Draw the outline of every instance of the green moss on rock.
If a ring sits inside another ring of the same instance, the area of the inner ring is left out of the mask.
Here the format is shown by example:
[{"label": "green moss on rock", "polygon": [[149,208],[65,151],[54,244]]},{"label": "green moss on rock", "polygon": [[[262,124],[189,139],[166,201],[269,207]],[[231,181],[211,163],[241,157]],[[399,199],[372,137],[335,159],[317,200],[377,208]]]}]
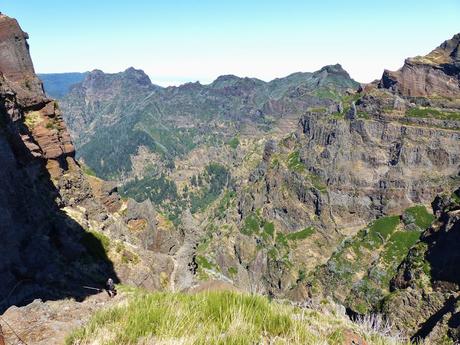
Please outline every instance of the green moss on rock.
[{"label": "green moss on rock", "polygon": [[427,211],[424,205],[418,205],[407,209],[406,210],[403,215],[403,220],[405,224],[414,224],[423,230],[427,229],[431,224],[434,221],[435,217]]},{"label": "green moss on rock", "polygon": [[316,230],[312,227],[308,227],[304,229],[303,230],[291,233],[286,236],[288,240],[296,241],[305,239],[312,235],[315,231]]}]

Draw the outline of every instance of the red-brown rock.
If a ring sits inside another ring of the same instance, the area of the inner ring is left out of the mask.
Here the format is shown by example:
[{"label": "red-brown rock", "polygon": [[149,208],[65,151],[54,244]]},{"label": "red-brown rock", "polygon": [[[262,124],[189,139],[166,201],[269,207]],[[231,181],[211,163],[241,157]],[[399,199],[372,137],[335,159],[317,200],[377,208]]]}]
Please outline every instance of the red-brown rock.
[{"label": "red-brown rock", "polygon": [[395,91],[404,96],[419,97],[434,97],[439,96],[456,98],[460,97],[460,34],[456,34],[452,39],[446,41],[426,56],[422,56],[406,59],[404,66],[399,70],[395,72],[385,70],[378,87],[389,89]]},{"label": "red-brown rock", "polygon": [[28,35],[22,30],[16,20],[0,13],[0,70],[7,79],[18,84],[22,87],[38,95],[44,96],[42,84],[35,73],[32,61],[29,52],[29,48],[27,42]]},{"label": "red-brown rock", "polygon": [[49,160],[56,160],[56,163],[45,162],[47,167],[52,167],[50,172],[55,177],[56,173],[62,171],[55,166],[65,166],[66,157],[73,157],[75,152],[71,139],[55,101],[47,99],[44,93],[42,84],[35,73],[27,42],[28,35],[22,31],[16,20],[0,14],[0,83],[11,95],[11,103],[15,105],[6,109],[11,121],[18,123],[23,121],[29,131],[21,134],[20,138],[33,157]]}]

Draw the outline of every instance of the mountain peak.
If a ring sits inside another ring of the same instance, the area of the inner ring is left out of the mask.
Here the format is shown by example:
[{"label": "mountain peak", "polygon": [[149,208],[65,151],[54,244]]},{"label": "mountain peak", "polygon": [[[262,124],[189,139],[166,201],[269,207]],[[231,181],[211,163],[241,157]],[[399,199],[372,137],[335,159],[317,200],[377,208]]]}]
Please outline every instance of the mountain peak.
[{"label": "mountain peak", "polygon": [[122,72],[116,73],[106,73],[99,69],[95,69],[88,73],[83,83],[86,87],[97,88],[97,89],[104,88],[110,88],[111,83],[117,82],[123,84],[125,83],[138,85],[144,88],[146,87],[150,87],[153,85],[148,75],[142,70],[131,67]]},{"label": "mountain peak", "polygon": [[29,35],[23,31],[16,20],[0,13],[0,40],[2,43],[1,49],[0,70],[7,79],[13,82],[20,84],[25,91],[33,93],[37,95],[44,96],[43,87],[41,82],[36,75],[30,55],[27,40]]},{"label": "mountain peak", "polygon": [[410,63],[419,64],[436,65],[451,64],[460,63],[460,32],[450,39],[445,41],[439,46],[428,54],[424,56],[418,56],[413,58],[409,58],[408,61]]},{"label": "mountain peak", "polygon": [[313,73],[316,74],[324,74],[329,75],[331,74],[340,76],[344,77],[348,79],[352,79],[351,78],[348,72],[343,68],[341,64],[337,63],[338,64],[324,66],[318,71]]},{"label": "mountain peak", "polygon": [[123,72],[121,73],[125,76],[135,81],[140,84],[145,85],[152,85],[151,81],[148,75],[141,69],[136,69],[133,67],[129,67]]},{"label": "mountain peak", "polygon": [[242,78],[232,74],[228,74],[226,75],[222,75],[217,77],[211,84],[212,87],[221,88],[233,85],[237,82],[241,80]]},{"label": "mountain peak", "polygon": [[447,97],[460,97],[460,34],[456,34],[450,39],[445,41],[439,46],[428,54],[424,56],[419,56],[406,59],[402,68],[395,72],[391,71],[385,70],[378,87],[389,89],[404,96],[419,97],[444,96]]},{"label": "mountain peak", "polygon": [[344,73],[344,72],[348,74],[338,62],[337,64],[331,65],[327,65],[322,67],[318,72],[323,72],[325,71],[329,73]]}]

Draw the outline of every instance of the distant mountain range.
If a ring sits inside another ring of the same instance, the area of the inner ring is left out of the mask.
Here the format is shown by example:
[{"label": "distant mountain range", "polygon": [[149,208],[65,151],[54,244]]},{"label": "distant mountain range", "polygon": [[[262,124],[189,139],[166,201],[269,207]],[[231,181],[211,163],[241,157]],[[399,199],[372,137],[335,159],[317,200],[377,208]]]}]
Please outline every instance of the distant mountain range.
[{"label": "distant mountain range", "polygon": [[[149,78],[143,71],[132,68],[118,74],[106,74],[98,70],[88,73],[82,81],[69,88],[69,83],[62,82],[78,79],[84,75],[47,75],[43,78],[46,90],[55,90],[57,84],[70,89],[60,100],[66,121],[72,134],[80,156],[99,176],[112,177],[131,171],[130,156],[136,154],[139,146],[144,146],[170,160],[180,154],[184,154],[204,140],[223,139],[230,139],[244,127],[253,126],[262,131],[270,130],[281,117],[297,117],[309,109],[333,107],[346,91],[354,92],[359,86],[340,65],[325,67],[315,73],[297,73],[268,82],[252,78],[241,78],[231,75],[221,76],[209,85],[190,83],[177,87],[164,88],[152,84]],[[58,92],[64,94],[64,88]]]},{"label": "distant mountain range", "polygon": [[[0,274],[0,310],[19,315],[13,306],[35,301],[29,312],[45,307],[37,299],[82,298],[89,294],[81,285],[102,286],[108,275],[126,284],[153,290],[187,291],[222,285],[314,306],[331,299],[346,307],[330,309],[329,314],[344,313],[354,317],[382,313],[404,336],[436,344],[460,342],[460,278],[460,35],[455,35],[427,55],[407,59],[400,71],[385,71],[379,81],[360,86],[340,65],[326,66],[314,73],[297,73],[268,82],[229,75],[219,77],[211,84],[192,83],[166,88],[154,85],[143,71],[132,68],[111,75],[98,70],[84,74],[42,75],[48,95],[60,95],[59,102],[47,98],[33,69],[24,32],[13,19],[0,14],[0,156],[2,162],[0,191],[1,249]],[[135,311],[136,306],[126,299],[122,307]],[[136,317],[135,321],[150,329],[151,325]],[[78,302],[63,300],[65,308]],[[226,333],[226,327],[216,333],[219,338]],[[134,333],[146,341],[145,332]],[[343,339],[340,330],[332,339]]]}]

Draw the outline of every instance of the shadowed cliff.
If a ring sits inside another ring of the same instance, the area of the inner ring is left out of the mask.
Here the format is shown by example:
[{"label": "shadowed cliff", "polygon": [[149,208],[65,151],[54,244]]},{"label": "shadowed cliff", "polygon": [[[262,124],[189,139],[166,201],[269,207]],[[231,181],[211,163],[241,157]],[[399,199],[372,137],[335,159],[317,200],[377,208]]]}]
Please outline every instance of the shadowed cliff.
[{"label": "shadowed cliff", "polygon": [[107,276],[117,279],[112,264],[105,254],[103,243],[91,233],[86,231],[60,209],[65,205],[57,186],[61,177],[79,168],[74,159],[74,149],[56,103],[45,97],[40,80],[36,77],[28,50],[27,37],[15,20],[0,14],[0,164],[0,254],[0,315],[11,305],[24,305],[37,298],[45,300],[73,297],[80,300],[94,291],[82,289],[83,285],[102,287]]}]

